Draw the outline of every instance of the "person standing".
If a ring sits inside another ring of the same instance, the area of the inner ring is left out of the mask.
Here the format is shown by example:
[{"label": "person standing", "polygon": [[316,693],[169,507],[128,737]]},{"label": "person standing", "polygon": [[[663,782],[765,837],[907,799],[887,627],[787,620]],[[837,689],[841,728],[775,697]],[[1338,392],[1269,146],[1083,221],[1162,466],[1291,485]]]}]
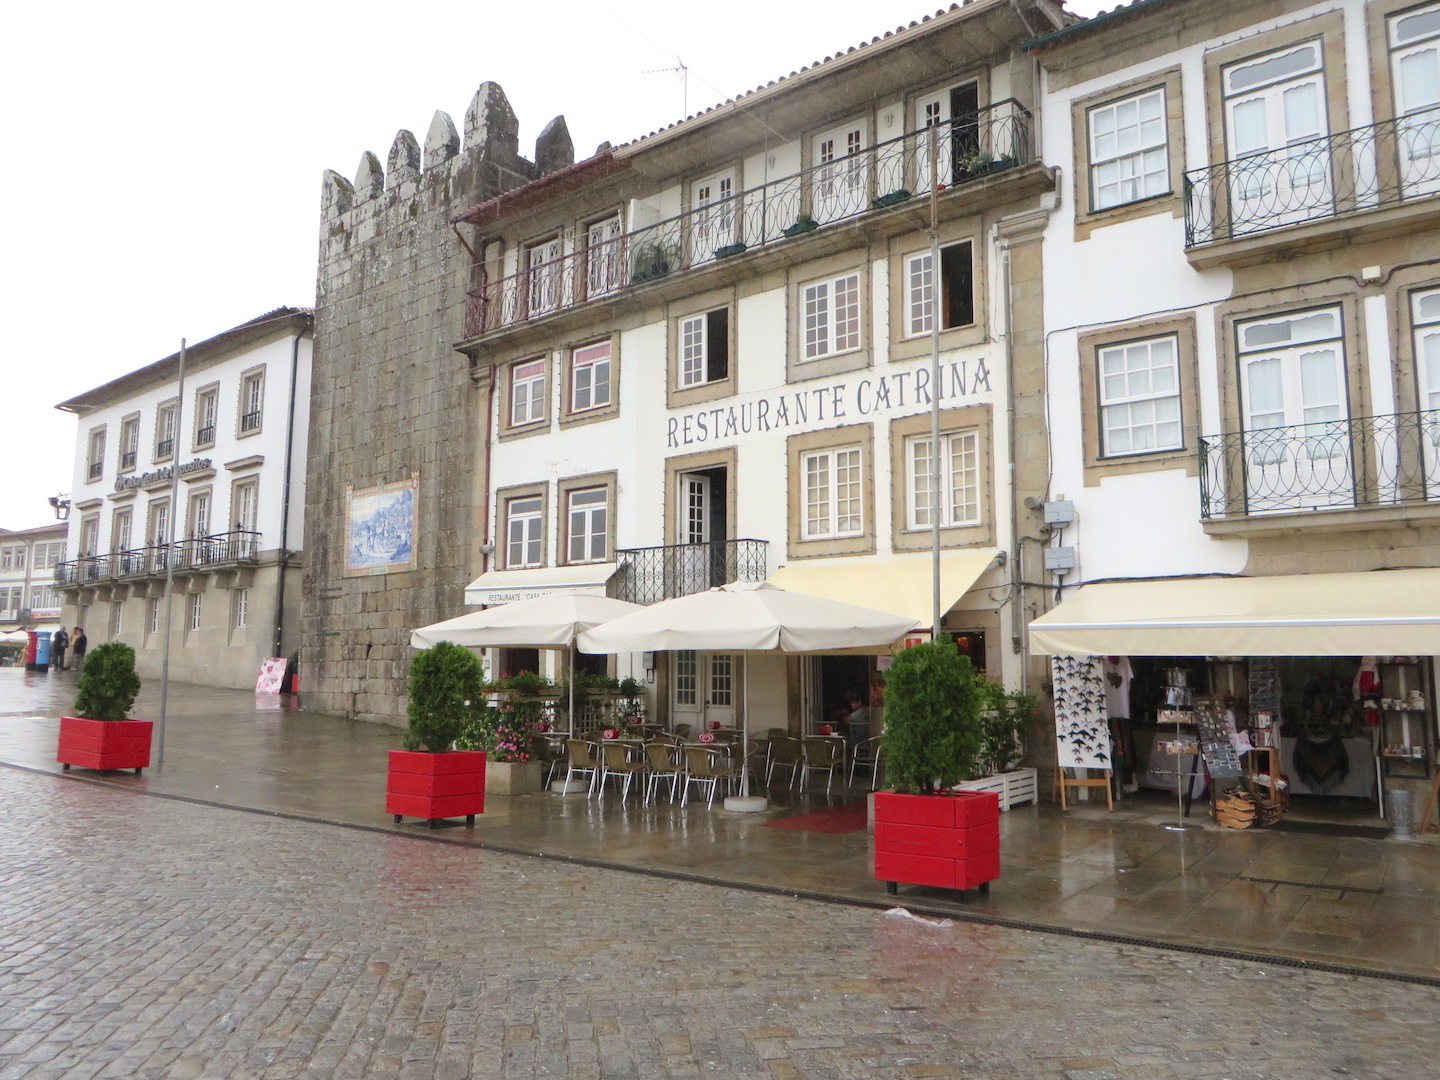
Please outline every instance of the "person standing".
[{"label": "person standing", "polygon": [[52,636],[50,648],[51,665],[54,669],[63,670],[66,665],[66,652],[69,642],[69,637],[64,627],[59,627]]},{"label": "person standing", "polygon": [[73,635],[70,640],[70,646],[73,657],[73,669],[77,672],[83,671],[83,663],[88,644],[87,638],[82,627],[76,626]]}]

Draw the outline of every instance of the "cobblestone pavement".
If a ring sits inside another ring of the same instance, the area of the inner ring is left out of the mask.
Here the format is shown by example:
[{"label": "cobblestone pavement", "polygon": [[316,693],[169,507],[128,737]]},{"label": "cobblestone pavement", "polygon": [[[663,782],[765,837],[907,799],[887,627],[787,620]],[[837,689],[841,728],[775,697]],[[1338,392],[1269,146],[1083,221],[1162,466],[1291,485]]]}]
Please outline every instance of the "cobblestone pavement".
[{"label": "cobblestone pavement", "polygon": [[0,768],[7,827],[0,835],[0,1077],[370,1077],[787,1078],[950,1077],[1082,1080],[1121,1078],[1426,1078],[1435,1076],[1440,989],[971,925],[929,925],[876,912],[565,864],[457,845],[197,805]]}]

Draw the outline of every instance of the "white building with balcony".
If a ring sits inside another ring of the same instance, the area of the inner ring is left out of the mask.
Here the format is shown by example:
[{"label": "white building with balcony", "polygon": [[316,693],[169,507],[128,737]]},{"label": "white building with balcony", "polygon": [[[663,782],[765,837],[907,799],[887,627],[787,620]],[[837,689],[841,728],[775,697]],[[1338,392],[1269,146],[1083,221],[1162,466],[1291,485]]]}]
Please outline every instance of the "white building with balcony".
[{"label": "white building with balcony", "polygon": [[57,405],[77,417],[77,451],[68,542],[72,557],[55,565],[54,582],[63,599],[66,625],[83,625],[92,646],[119,639],[135,647],[141,678],[159,676],[166,626],[170,628],[170,676],[176,680],[231,687],[253,686],[264,657],[287,656],[297,649],[313,316],[309,309],[279,308],[186,349],[183,386],[177,353]]},{"label": "white building with balcony", "polygon": [[[1440,652],[1440,170],[1440,3],[1411,0],[1240,2],[1225,0],[1146,0],[1041,37],[1027,46],[1042,68],[1043,161],[1067,166],[1060,206],[1045,232],[1044,286],[1050,458],[1047,498],[1073,501],[1076,520],[1050,543],[1071,549],[1070,568],[1046,576],[1062,603],[1035,626],[1043,651],[1132,656],[1137,671],[1134,720],[1150,729],[1160,666],[1190,665],[1196,684],[1248,710],[1284,716],[1283,762],[1294,792],[1377,800],[1388,786],[1427,787],[1436,760],[1433,653]],[[1380,689],[1362,693],[1362,658],[1378,659]],[[1321,746],[1336,765],[1327,777],[1306,756]]]},{"label": "white building with balcony", "polygon": [[0,633],[17,630],[55,630],[61,625],[62,606],[54,580],[54,568],[65,559],[67,525],[59,522],[37,528],[22,530],[0,529]]}]

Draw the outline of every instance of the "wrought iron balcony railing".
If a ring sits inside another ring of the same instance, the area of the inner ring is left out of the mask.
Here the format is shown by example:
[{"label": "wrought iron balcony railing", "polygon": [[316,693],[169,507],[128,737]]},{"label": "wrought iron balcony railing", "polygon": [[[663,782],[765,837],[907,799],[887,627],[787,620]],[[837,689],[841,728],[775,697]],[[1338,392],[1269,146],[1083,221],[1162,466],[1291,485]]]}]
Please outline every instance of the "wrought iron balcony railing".
[{"label": "wrought iron balcony railing", "polygon": [[215,440],[215,425],[208,425],[197,430],[196,437],[196,441],[199,446],[207,446],[213,444]]},{"label": "wrought iron balcony railing", "polygon": [[99,461],[91,461],[87,467],[87,479],[92,481],[100,478],[103,474],[103,462]]},{"label": "wrought iron balcony railing", "polygon": [[1300,511],[1422,503],[1440,501],[1440,410],[1424,411],[1267,428],[1205,437],[1199,441],[1202,519]]},{"label": "wrought iron balcony railing", "polygon": [[617,549],[618,568],[614,578],[617,598],[634,603],[647,604],[704,591],[709,588],[737,581],[764,581],[768,573],[766,541],[740,539],[706,543],[672,545],[633,549]]},{"label": "wrought iron balcony railing", "polygon": [[[931,131],[928,127],[712,202],[689,212],[530,266],[517,273],[483,284],[468,294],[464,333],[469,337],[536,318],[665,277],[674,272],[717,261],[881,209],[929,192]],[[1032,161],[1029,111],[1011,98],[939,126],[934,133],[937,186],[944,190]]]},{"label": "wrought iron balcony railing", "polygon": [[247,432],[259,429],[262,415],[260,411],[253,411],[242,415],[240,428],[242,432]]},{"label": "wrought iron balcony railing", "polygon": [[167,438],[157,442],[155,452],[155,457],[156,461],[170,458],[173,454],[174,450],[174,438]]},{"label": "wrought iron balcony railing", "polygon": [[1297,143],[1278,150],[1259,152],[1185,174],[1186,247],[1263,233],[1290,226],[1385,207],[1440,193],[1440,106],[1372,125]]},{"label": "wrought iron balcony railing", "polygon": [[134,449],[122,453],[121,458],[121,471],[127,471],[132,470],[136,467],[137,453]]},{"label": "wrought iron balcony railing", "polygon": [[54,574],[57,586],[74,586],[165,575],[172,565],[178,571],[252,563],[258,558],[261,533],[245,530],[234,530],[229,532],[185,539],[169,544],[152,545],[87,556],[56,564]]}]

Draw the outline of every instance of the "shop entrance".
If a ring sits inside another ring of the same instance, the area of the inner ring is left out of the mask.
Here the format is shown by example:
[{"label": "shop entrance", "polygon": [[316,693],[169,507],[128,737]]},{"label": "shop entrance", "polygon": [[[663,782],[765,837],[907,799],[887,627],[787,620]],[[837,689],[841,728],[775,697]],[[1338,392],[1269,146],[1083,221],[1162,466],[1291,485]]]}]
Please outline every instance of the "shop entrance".
[{"label": "shop entrance", "polygon": [[871,660],[868,656],[823,656],[818,658],[820,674],[817,697],[819,708],[812,713],[812,726],[805,734],[817,733],[821,724],[830,724],[836,732],[844,730],[843,719],[849,712],[852,699],[857,699],[867,706],[870,702],[870,681],[869,676]]}]

